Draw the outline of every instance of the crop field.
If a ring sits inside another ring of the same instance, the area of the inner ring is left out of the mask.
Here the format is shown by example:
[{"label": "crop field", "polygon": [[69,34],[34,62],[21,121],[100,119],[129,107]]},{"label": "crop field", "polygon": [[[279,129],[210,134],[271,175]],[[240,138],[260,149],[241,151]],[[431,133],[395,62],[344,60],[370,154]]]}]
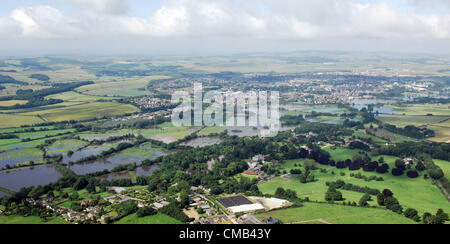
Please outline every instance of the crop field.
[{"label": "crop field", "polygon": [[46,97],[49,99],[53,98],[54,99],[60,99],[69,102],[81,102],[79,103],[92,102],[102,100],[112,100],[115,98],[111,97],[106,97],[94,96],[86,95],[74,92],[64,92],[66,93],[55,94],[57,95],[53,95]]},{"label": "crop field", "polygon": [[148,84],[152,80],[165,79],[170,78],[165,76],[150,76],[146,77],[134,78],[121,81],[101,83],[97,83],[92,85],[84,86],[77,89],[76,90],[85,94],[97,96],[122,97],[128,97],[137,96],[150,95],[151,93],[146,89]]},{"label": "crop field", "polygon": [[117,116],[129,113],[133,113],[139,111],[136,107],[126,104],[122,104],[115,102],[95,102],[91,103],[52,109],[42,111],[32,112],[21,114],[27,116],[39,116],[47,121],[56,122],[72,120],[87,120],[96,118],[100,118],[106,116]]},{"label": "crop field", "polygon": [[448,117],[427,116],[423,115],[424,116],[408,115],[384,115],[379,117],[379,118],[382,122],[391,124],[395,125],[399,127],[404,127],[408,125],[413,125],[419,127],[430,125],[437,124],[450,118],[450,116]]},{"label": "crop field", "polygon": [[25,125],[31,125],[40,123],[44,123],[45,121],[41,119],[36,116],[21,115],[9,114],[0,114],[0,128],[6,128],[17,127]]},{"label": "crop field", "polygon": [[37,139],[54,136],[60,134],[62,134],[71,133],[75,131],[74,129],[64,129],[60,130],[56,130],[44,131],[32,132],[16,133],[17,136],[21,139]]},{"label": "crop field", "polygon": [[133,214],[126,217],[114,223],[117,224],[183,224],[183,223],[164,214],[158,213],[158,214],[151,216],[147,216],[143,218],[141,218],[137,217],[137,214]]},{"label": "crop field", "polygon": [[304,203],[303,207],[271,211],[266,213],[258,214],[257,217],[264,221],[271,217],[279,220],[286,224],[320,224],[397,224],[414,224],[415,222],[400,215],[383,209],[365,208],[347,206],[323,204],[311,203]]},{"label": "crop field", "polygon": [[428,128],[434,131],[435,131],[435,137],[434,137],[429,140],[433,141],[438,142],[443,142],[450,143],[450,126],[446,126],[446,127],[434,125],[435,126],[428,126]]},{"label": "crop field", "polygon": [[378,117],[382,122],[391,124],[395,125],[399,127],[404,127],[408,125],[414,125],[418,127],[426,127],[430,129],[435,131],[436,135],[434,138],[430,138],[431,141],[440,142],[450,142],[450,113],[449,104],[417,104],[409,106],[401,107],[397,107],[393,106],[394,110],[397,114],[395,115],[385,115]]},{"label": "crop field", "polygon": [[398,107],[396,106],[391,106],[394,110],[396,112],[400,114],[411,115],[416,115],[414,116],[422,115],[426,115],[431,114],[435,116],[450,116],[450,104],[414,104],[416,105]]},{"label": "crop field", "polygon": [[10,100],[6,101],[0,101],[0,107],[2,107],[13,106],[17,104],[22,105],[27,103],[29,101],[23,100]]}]

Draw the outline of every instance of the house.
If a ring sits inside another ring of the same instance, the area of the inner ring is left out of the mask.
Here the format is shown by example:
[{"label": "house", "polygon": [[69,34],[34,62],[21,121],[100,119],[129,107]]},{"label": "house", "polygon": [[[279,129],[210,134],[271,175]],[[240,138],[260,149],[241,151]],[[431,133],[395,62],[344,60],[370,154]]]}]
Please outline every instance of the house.
[{"label": "house", "polygon": [[203,204],[199,206],[201,208],[205,210],[210,209],[211,208],[209,204]]},{"label": "house", "polygon": [[258,172],[254,169],[248,169],[250,170],[246,170],[244,173],[245,175],[256,176],[258,175]]},{"label": "house", "polygon": [[206,209],[206,214],[207,212],[208,216],[212,216],[216,215],[216,211],[213,209]]},{"label": "house", "polygon": [[414,161],[412,158],[406,158],[403,160],[406,165],[413,165]]},{"label": "house", "polygon": [[262,155],[257,155],[252,158],[252,162],[260,162],[264,161],[265,157]]},{"label": "house", "polygon": [[201,223],[199,224],[214,224],[214,220],[210,218],[201,218],[199,222]]},{"label": "house", "polygon": [[112,191],[116,193],[117,194],[125,194],[129,191],[124,188],[120,187],[111,187],[110,186],[109,191]]}]

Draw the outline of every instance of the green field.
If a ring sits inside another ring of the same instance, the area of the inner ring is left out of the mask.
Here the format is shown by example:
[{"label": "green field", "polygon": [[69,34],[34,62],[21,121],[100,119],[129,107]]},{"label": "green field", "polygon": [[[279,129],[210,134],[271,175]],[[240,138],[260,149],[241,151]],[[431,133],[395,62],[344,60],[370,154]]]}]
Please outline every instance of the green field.
[{"label": "green field", "polygon": [[115,222],[115,224],[183,224],[183,223],[166,215],[159,213],[158,214],[151,216],[149,216],[142,218],[137,217],[137,214],[133,214],[119,220],[119,221]]},{"label": "green field", "polygon": [[449,161],[439,160],[435,160],[437,159],[433,160],[435,164],[441,168],[444,172],[446,177],[449,179],[450,179],[450,163]]},{"label": "green field", "polygon": [[256,216],[265,222],[270,217],[280,220],[285,224],[354,224],[415,224],[415,222],[403,216],[386,210],[369,208],[363,208],[347,206],[325,204],[309,203],[305,203],[303,207],[278,210],[260,214]]},{"label": "green field", "polygon": [[0,224],[68,224],[65,221],[58,218],[53,218],[45,222],[40,218],[36,216],[25,217],[19,216],[0,216]]},{"label": "green field", "polygon": [[75,92],[64,92],[66,93],[55,94],[57,95],[52,95],[47,97],[48,99],[52,98],[55,99],[59,99],[63,100],[67,102],[78,102],[82,103],[87,102],[92,102],[102,100],[111,100],[115,98],[106,97],[94,96],[92,96],[86,95]]},{"label": "green field", "polygon": [[97,118],[101,118],[105,116],[117,116],[121,115],[134,113],[140,111],[135,107],[128,104],[122,104],[115,102],[92,102],[92,103],[70,106],[58,108],[49,109],[40,111],[31,112],[20,114],[26,116],[40,116],[47,121],[56,122],[74,120],[87,120]]},{"label": "green field", "polygon": [[432,114],[436,116],[450,116],[450,104],[414,104],[414,105],[398,107],[399,106],[391,106],[394,110],[396,112],[401,114],[412,115],[423,115]]},{"label": "green field", "polygon": [[[266,194],[274,194],[278,187],[295,190],[302,198],[307,197],[315,201],[325,201],[325,194],[328,188],[324,183],[340,179],[358,186],[365,186],[379,190],[388,189],[392,190],[404,208],[415,208],[422,214],[426,212],[435,212],[438,208],[443,208],[446,212],[450,212],[450,207],[448,201],[438,188],[432,184],[431,180],[426,180],[422,177],[411,179],[405,175],[398,177],[393,176],[389,173],[385,174],[380,174],[373,172],[364,172],[363,170],[355,171],[350,171],[347,169],[337,169],[330,166],[320,166],[317,164],[320,168],[328,169],[327,173],[322,173],[318,170],[312,171],[316,178],[315,182],[304,184],[300,182],[298,178],[286,178],[278,177],[259,185],[260,191]],[[346,191],[343,190],[342,192],[346,202],[351,201],[358,203],[363,194],[362,193]],[[364,180],[350,177],[350,173],[359,173],[368,177],[372,176],[383,177],[385,181],[375,181],[367,182]],[[385,157],[386,161],[391,165],[396,158],[389,158]],[[288,161],[288,165],[286,169],[292,168],[295,161]],[[376,205],[376,202],[369,202],[371,206]],[[344,171],[345,177],[339,174]],[[302,167],[298,167],[304,172]],[[298,159],[297,163],[301,163]],[[333,176],[332,172],[336,173]]]},{"label": "green field", "polygon": [[166,79],[171,77],[163,76],[147,76],[149,77],[144,77],[127,79],[119,81],[112,82],[98,83],[91,85],[81,87],[76,89],[78,91],[88,95],[98,96],[119,97],[127,97],[138,96],[151,95],[151,92],[146,89],[149,82],[153,80]]}]

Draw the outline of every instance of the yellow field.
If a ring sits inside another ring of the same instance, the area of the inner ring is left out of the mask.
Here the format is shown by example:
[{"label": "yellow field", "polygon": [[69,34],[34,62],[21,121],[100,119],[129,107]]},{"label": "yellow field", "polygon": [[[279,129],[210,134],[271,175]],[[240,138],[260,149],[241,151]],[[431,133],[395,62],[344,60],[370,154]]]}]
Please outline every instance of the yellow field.
[{"label": "yellow field", "polygon": [[91,96],[78,93],[74,92],[64,92],[66,93],[62,93],[54,95],[52,95],[45,98],[52,99],[50,98],[56,99],[60,99],[69,102],[91,102],[101,100],[113,100],[114,98],[109,97]]},{"label": "yellow field", "polygon": [[22,105],[27,103],[29,101],[23,100],[11,100],[7,101],[0,101],[0,107],[4,107],[13,106],[17,104]]},{"label": "yellow field", "polygon": [[450,116],[450,105],[448,104],[415,104],[417,105],[403,107],[399,107],[393,106],[393,109],[398,113],[408,115],[425,115],[430,114],[443,116]]},{"label": "yellow field", "polygon": [[434,126],[428,126],[428,128],[434,131],[435,131],[436,136],[435,137],[430,139],[431,141],[440,142],[445,142],[450,143],[450,127],[446,127],[436,126],[432,125]]},{"label": "yellow field", "polygon": [[122,97],[150,95],[150,92],[145,89],[151,80],[166,79],[170,77],[164,76],[149,76],[147,77],[125,79],[121,81],[114,82],[110,82],[98,83],[77,88],[76,90],[83,93],[83,94],[97,96]]},{"label": "yellow field", "polygon": [[140,111],[136,107],[126,104],[122,104],[115,102],[95,102],[91,103],[65,107],[25,113],[20,115],[35,116],[40,116],[47,121],[56,122],[72,120],[85,120],[97,118],[100,118],[104,116],[117,116],[129,113],[132,113]]},{"label": "yellow field", "polygon": [[0,114],[0,128],[21,127],[19,126],[27,125],[31,125],[40,123],[44,123],[44,121],[36,116],[24,116],[20,115],[4,114]]}]

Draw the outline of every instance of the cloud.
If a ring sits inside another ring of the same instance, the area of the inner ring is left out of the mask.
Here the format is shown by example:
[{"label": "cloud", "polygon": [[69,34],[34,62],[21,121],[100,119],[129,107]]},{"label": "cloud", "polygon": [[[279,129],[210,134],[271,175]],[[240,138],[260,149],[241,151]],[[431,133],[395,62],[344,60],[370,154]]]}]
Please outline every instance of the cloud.
[{"label": "cloud", "polygon": [[20,37],[29,38],[72,38],[80,35],[84,32],[77,28],[76,24],[79,20],[63,15],[60,11],[50,6],[38,6],[36,7],[23,7],[16,9],[11,13],[10,18],[5,22],[7,23],[13,21],[17,29],[15,31]]},{"label": "cloud", "polygon": [[[403,41],[407,43],[413,39],[428,41],[450,39],[450,14],[413,12],[402,11],[388,1],[334,0],[256,0],[252,1],[230,0],[164,0],[160,8],[146,18],[130,16],[129,0],[63,0],[79,5],[79,12],[68,14],[50,6],[23,7],[15,9],[8,17],[0,18],[0,36],[16,36],[17,38],[70,39],[85,43],[92,41],[109,39],[120,40],[139,38],[143,40],[166,40],[170,38],[179,42],[186,40],[232,40],[236,43],[252,40],[276,42],[293,41],[310,41],[320,43],[338,39],[343,41],[362,40],[372,40]],[[412,7],[424,4],[422,0],[409,0]],[[437,4],[450,4],[450,0],[432,0]]]},{"label": "cloud", "polygon": [[127,13],[129,9],[129,1],[127,0],[66,0],[64,1],[68,1],[77,5],[84,10],[88,11],[92,11],[98,13],[110,15],[123,15]]}]

